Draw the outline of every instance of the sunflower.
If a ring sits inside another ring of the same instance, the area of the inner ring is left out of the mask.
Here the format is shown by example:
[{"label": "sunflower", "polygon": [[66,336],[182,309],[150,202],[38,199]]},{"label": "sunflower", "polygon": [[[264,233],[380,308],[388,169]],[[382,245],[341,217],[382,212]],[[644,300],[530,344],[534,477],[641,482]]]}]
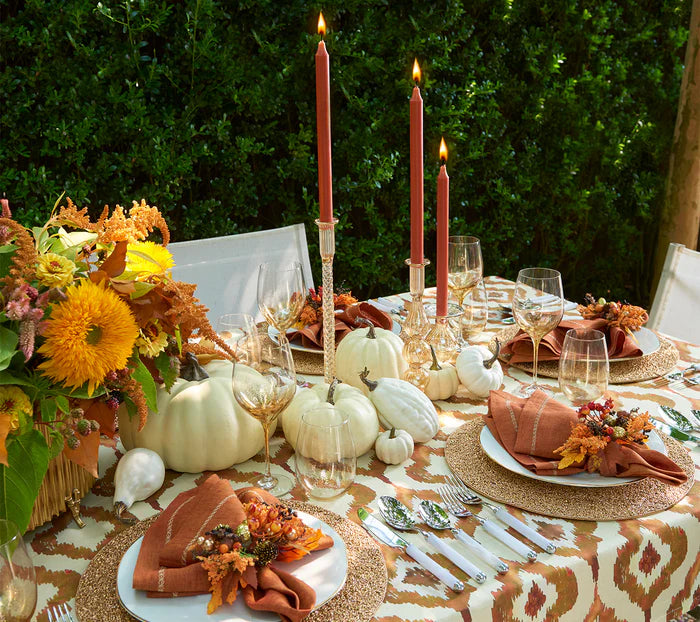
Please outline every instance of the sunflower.
[{"label": "sunflower", "polygon": [[141,273],[145,276],[154,275],[160,275],[164,274],[174,266],[174,260],[170,252],[164,247],[153,242],[130,242],[128,246],[126,259],[127,263],[127,270],[131,272]]},{"label": "sunflower", "polygon": [[19,387],[10,385],[0,386],[0,418],[9,418],[9,427],[10,431],[16,430],[19,426],[19,419],[20,413],[26,417],[31,417],[33,413],[32,405],[27,395]]},{"label": "sunflower", "polygon": [[51,314],[42,333],[46,341],[37,351],[47,359],[38,366],[44,374],[54,381],[63,383],[66,387],[77,388],[88,382],[88,394],[92,394],[96,386],[103,382],[106,374],[125,367],[130,356],[139,331],[137,324],[127,304],[114,292],[88,280],[67,288],[65,301],[53,306]]},{"label": "sunflower", "polygon": [[39,256],[37,263],[36,276],[40,284],[50,288],[53,287],[63,287],[69,285],[73,280],[73,274],[76,268],[74,262],[67,258],[52,252],[49,252]]}]

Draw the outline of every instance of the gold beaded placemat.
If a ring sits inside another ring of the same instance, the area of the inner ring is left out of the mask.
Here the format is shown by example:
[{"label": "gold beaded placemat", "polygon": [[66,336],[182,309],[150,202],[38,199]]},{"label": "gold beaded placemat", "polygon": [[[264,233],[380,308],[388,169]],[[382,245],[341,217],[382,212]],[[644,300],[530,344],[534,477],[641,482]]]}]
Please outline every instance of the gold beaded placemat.
[{"label": "gold beaded placemat", "polygon": [[448,465],[470,488],[488,498],[538,514],[567,519],[596,521],[621,520],[640,517],[662,511],[674,505],[686,495],[694,483],[695,465],[685,448],[678,442],[658,432],[668,450],[668,456],[686,472],[689,480],[678,486],[669,485],[650,477],[624,485],[601,488],[574,487],[535,480],[512,472],[491,460],[481,448],[479,437],[484,424],[481,419],[475,419],[464,424],[449,436],[446,444],[445,455]]},{"label": "gold beaded placemat", "polygon": [[[655,332],[659,340],[660,348],[654,352],[634,359],[618,361],[613,358],[610,359],[610,368],[609,383],[614,384],[622,384],[655,379],[673,370],[679,360],[679,353],[677,349],[671,342]],[[559,360],[553,361],[540,361],[538,365],[538,375],[553,378],[558,378]],[[511,340],[519,331],[518,326],[509,326],[498,332],[491,341],[489,347],[495,352],[495,338],[504,344]],[[523,362],[509,365],[531,373],[533,368],[531,363]],[[499,356],[502,361],[509,362],[507,356]]]},{"label": "gold beaded placemat", "polygon": [[[368,621],[384,600],[387,586],[387,573],[386,566],[380,547],[362,528],[351,521],[328,510],[300,501],[287,501],[286,505],[296,510],[302,511],[322,520],[336,531],[346,544],[348,567],[345,585],[338,594],[306,618],[310,622],[330,622],[339,620]],[[116,588],[119,563],[130,546],[147,531],[158,515],[138,523],[118,534],[97,552],[80,580],[76,596],[75,609],[79,622],[132,622],[136,619],[124,610],[120,604]],[[203,612],[202,620],[208,616]]]},{"label": "gold beaded placemat", "polygon": [[[301,374],[317,375],[324,376],[323,355],[323,349],[316,352],[308,352],[297,350],[293,348],[291,350],[295,366],[296,373]],[[263,330],[267,330],[268,325],[264,322],[259,325]],[[268,334],[268,339],[271,340]]]}]

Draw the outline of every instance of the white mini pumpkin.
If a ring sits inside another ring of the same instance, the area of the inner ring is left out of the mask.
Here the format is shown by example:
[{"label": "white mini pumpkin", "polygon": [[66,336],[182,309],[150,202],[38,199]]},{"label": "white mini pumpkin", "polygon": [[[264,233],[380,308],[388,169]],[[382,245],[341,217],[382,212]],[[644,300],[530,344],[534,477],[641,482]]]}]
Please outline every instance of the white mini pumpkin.
[{"label": "white mini pumpkin", "polygon": [[414,449],[414,441],[410,434],[404,430],[397,430],[393,428],[384,432],[377,437],[375,447],[375,452],[379,460],[385,463],[394,465],[403,463],[412,456]]},{"label": "white mini pumpkin", "polygon": [[339,411],[348,417],[350,430],[354,443],[356,456],[360,456],[371,449],[379,432],[379,423],[375,407],[369,399],[358,389],[349,385],[335,381],[332,385],[320,383],[312,387],[298,390],[294,398],[281,415],[282,424],[286,440],[295,448],[302,416],[311,410],[319,410],[318,416],[323,417],[323,409],[327,409],[329,419],[335,411]]},{"label": "white mini pumpkin", "polygon": [[456,368],[460,380],[467,390],[479,397],[484,398],[488,397],[490,391],[499,389],[503,381],[504,375],[500,364],[497,360],[500,349],[500,344],[496,339],[496,351],[493,355],[490,350],[483,346],[470,346],[462,350],[456,359]]},{"label": "white mini pumpkin", "polygon": [[447,399],[456,393],[459,386],[459,380],[457,372],[454,366],[448,363],[439,364],[433,346],[430,346],[433,363],[428,369],[428,383],[425,389],[425,394],[433,401]]},{"label": "white mini pumpkin", "polygon": [[[262,425],[237,404],[232,391],[232,363],[225,361],[212,361],[205,368],[210,378],[191,382],[178,377],[169,394],[163,386],[157,390],[158,413],[150,412],[144,428],[138,432],[138,417],[130,418],[122,405],[119,411],[119,429],[122,442],[127,451],[138,446],[155,451],[163,460],[166,467],[176,471],[193,473],[209,470],[220,470],[248,460],[262,449],[264,442]],[[271,434],[277,426],[275,421],[270,428]]]},{"label": "white mini pumpkin", "polygon": [[365,368],[371,370],[371,379],[384,378],[401,378],[408,365],[403,357],[403,351],[404,343],[400,337],[389,330],[370,326],[366,328],[359,328],[346,335],[337,347],[336,356],[336,376],[343,382],[360,389],[367,395],[367,389],[359,378],[359,373]]},{"label": "white mini pumpkin", "polygon": [[386,429],[396,428],[407,431],[416,442],[425,442],[431,439],[437,434],[439,427],[439,421],[435,407],[428,397],[418,388],[406,381],[394,378],[380,378],[376,380],[369,380],[369,372],[366,368],[360,375],[361,380],[367,385],[369,392],[369,397],[376,408],[380,423]]}]

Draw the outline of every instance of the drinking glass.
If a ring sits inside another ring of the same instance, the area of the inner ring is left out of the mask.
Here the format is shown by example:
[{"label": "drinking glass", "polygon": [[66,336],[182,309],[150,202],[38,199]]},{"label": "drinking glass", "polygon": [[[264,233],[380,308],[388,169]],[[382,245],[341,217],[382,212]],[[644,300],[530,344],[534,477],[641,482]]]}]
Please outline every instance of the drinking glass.
[{"label": "drinking glass", "polygon": [[356,472],[356,454],[347,416],[336,410],[322,407],[305,412],[302,418],[297,439],[295,459],[297,481],[310,497],[323,500],[331,499],[343,493],[352,485]]},{"label": "drinking glass", "polygon": [[9,520],[0,520],[0,620],[11,622],[25,622],[30,620],[36,607],[37,589],[35,570],[17,526]]},{"label": "drinking glass", "polygon": [[538,389],[551,392],[549,388],[544,385],[537,385],[538,355],[538,349],[542,338],[555,328],[559,323],[563,315],[564,305],[562,280],[560,272],[547,268],[528,268],[520,270],[518,275],[512,301],[513,315],[519,327],[530,336],[533,344],[533,380],[530,385],[524,386],[519,390],[521,395],[528,396]]},{"label": "drinking glass", "polygon": [[242,313],[231,313],[220,316],[217,320],[216,326],[218,335],[235,351],[238,341],[249,335],[256,330],[253,318],[250,314]]},{"label": "drinking glass", "polygon": [[471,290],[465,297],[463,304],[463,313],[459,319],[458,333],[465,342],[481,334],[485,329],[488,319],[488,296],[483,278],[482,278],[478,285]]},{"label": "drinking glass", "polygon": [[602,396],[607,389],[609,374],[609,365],[607,345],[604,333],[600,331],[591,329],[570,329],[566,334],[562,349],[559,366],[559,384],[561,389],[573,404],[584,404],[596,400]]},{"label": "drinking glass", "polygon": [[287,493],[293,486],[292,479],[283,475],[272,476],[270,468],[269,437],[270,426],[293,398],[296,388],[296,374],[289,342],[276,344],[268,339],[265,333],[257,330],[237,342],[236,355],[238,360],[234,362],[232,387],[234,396],[239,405],[262,424],[264,436],[265,468],[264,474],[256,476],[255,485],[277,496]]},{"label": "drinking glass", "polygon": [[[473,288],[477,286],[483,275],[483,262],[479,238],[471,236],[450,236],[448,240],[448,288],[460,307],[462,307],[465,297]],[[460,334],[460,344],[462,347],[466,343]]]},{"label": "drinking glass", "polygon": [[285,268],[273,263],[262,263],[259,268],[257,287],[257,299],[259,310],[270,325],[279,331],[279,343],[289,343],[285,332],[297,322],[305,303],[306,296],[302,268],[300,262],[294,262]]}]

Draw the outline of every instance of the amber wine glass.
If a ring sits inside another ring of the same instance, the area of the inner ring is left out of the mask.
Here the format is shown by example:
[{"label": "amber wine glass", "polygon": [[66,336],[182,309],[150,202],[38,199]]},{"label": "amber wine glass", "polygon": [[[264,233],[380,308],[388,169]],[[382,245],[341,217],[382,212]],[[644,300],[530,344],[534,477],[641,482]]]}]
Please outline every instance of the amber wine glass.
[{"label": "amber wine glass", "polygon": [[521,395],[528,396],[538,389],[551,392],[549,388],[544,385],[537,385],[538,357],[538,351],[541,340],[545,336],[557,326],[562,319],[564,307],[563,290],[561,275],[557,270],[546,268],[527,268],[520,270],[518,275],[512,301],[513,315],[519,327],[530,336],[533,343],[533,380],[531,384],[522,387],[520,391]]},{"label": "amber wine glass", "polygon": [[296,377],[293,359],[288,341],[277,344],[268,339],[264,332],[256,331],[237,342],[236,353],[238,361],[234,362],[233,375],[233,394],[239,405],[261,423],[264,435],[265,473],[256,477],[255,485],[277,496],[285,494],[293,487],[292,479],[283,475],[272,476],[270,465],[269,434],[271,425],[293,398],[296,388]]},{"label": "amber wine glass", "polygon": [[257,300],[259,309],[263,316],[269,324],[279,331],[278,339],[280,344],[289,342],[285,332],[297,322],[304,306],[306,296],[302,268],[300,262],[292,262],[288,267],[282,267],[274,263],[262,263],[259,268],[257,287]]},{"label": "amber wine glass", "polygon": [[[471,236],[450,236],[448,240],[448,289],[462,309],[465,296],[479,284],[483,275],[483,262],[479,238]],[[462,347],[466,343],[460,333],[459,341]]]}]

